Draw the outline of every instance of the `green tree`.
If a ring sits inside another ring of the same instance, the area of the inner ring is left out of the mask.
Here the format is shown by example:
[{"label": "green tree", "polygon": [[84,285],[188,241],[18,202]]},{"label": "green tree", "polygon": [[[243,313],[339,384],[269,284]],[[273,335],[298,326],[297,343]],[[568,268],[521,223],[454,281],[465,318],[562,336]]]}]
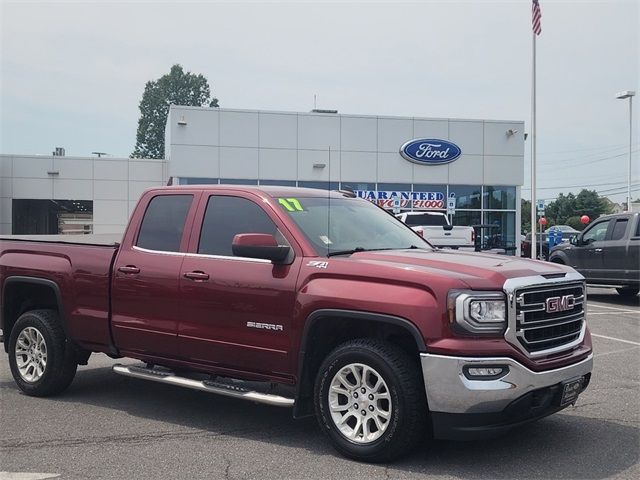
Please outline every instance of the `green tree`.
[{"label": "green tree", "polygon": [[164,147],[165,125],[170,105],[203,106],[218,107],[218,98],[212,97],[207,79],[202,75],[184,71],[181,65],[172,65],[170,72],[156,80],[147,82],[139,107],[140,115],[137,131],[135,148],[131,156],[135,158],[164,158]]},{"label": "green tree", "polygon": [[593,220],[604,214],[608,214],[612,212],[612,204],[604,197],[600,197],[595,190],[591,190],[584,189],[576,195],[572,193],[565,195],[563,193],[559,194],[556,200],[552,202],[545,208],[549,225],[556,225],[567,224],[577,229],[581,230],[585,227],[580,221],[581,215],[586,215]]}]

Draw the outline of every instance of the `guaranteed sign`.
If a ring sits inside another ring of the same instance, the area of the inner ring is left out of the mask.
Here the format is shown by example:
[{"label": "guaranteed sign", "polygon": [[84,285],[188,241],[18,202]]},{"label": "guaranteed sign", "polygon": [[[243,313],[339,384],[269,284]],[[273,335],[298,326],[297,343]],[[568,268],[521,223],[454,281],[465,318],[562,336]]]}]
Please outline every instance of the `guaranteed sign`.
[{"label": "guaranteed sign", "polygon": [[400,208],[427,209],[445,209],[445,196],[443,192],[423,192],[401,191],[384,191],[362,190],[356,190],[355,193],[358,197],[368,200],[384,208],[394,208],[394,200],[400,200]]}]

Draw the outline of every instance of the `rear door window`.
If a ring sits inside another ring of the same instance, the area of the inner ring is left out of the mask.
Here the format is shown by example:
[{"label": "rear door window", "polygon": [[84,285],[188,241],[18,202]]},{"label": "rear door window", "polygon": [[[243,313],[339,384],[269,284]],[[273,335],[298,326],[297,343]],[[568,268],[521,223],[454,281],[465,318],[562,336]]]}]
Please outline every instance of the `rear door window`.
[{"label": "rear door window", "polygon": [[151,250],[175,252],[179,252],[187,215],[193,199],[193,195],[157,195],[151,200],[146,210],[140,229],[136,246]]},{"label": "rear door window", "polygon": [[610,240],[620,240],[624,238],[625,234],[628,224],[628,219],[617,219],[613,228]]},{"label": "rear door window", "polygon": [[407,219],[405,223],[409,226],[443,226],[447,224],[444,216],[438,215],[432,215],[424,213],[426,214],[414,215],[407,215]]}]

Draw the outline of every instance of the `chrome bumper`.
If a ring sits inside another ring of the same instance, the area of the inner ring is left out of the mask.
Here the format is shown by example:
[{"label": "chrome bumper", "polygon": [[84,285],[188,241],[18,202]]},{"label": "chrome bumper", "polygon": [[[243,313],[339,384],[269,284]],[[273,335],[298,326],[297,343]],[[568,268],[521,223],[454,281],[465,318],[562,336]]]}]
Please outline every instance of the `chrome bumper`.
[{"label": "chrome bumper", "polygon": [[[593,355],[577,363],[557,369],[540,372],[535,372],[512,359],[504,357],[459,357],[420,353],[421,363],[429,408],[432,412],[455,413],[487,413],[500,412],[516,399],[531,391],[558,384],[564,381],[583,376],[592,371]],[[508,366],[509,372],[501,378],[494,380],[469,380],[462,371],[465,366],[478,367],[504,365]]]}]

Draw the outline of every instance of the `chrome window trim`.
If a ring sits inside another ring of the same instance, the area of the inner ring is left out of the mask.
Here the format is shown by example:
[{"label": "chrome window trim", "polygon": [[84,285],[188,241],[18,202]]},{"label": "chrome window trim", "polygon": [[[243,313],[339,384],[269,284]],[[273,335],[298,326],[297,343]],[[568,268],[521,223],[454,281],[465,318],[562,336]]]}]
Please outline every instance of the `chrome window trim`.
[{"label": "chrome window trim", "polygon": [[[566,273],[563,277],[555,278],[546,278],[540,275],[508,279],[503,285],[503,289],[507,296],[507,328],[503,336],[508,342],[530,358],[537,358],[564,351],[569,350],[582,343],[584,339],[586,331],[587,307],[587,295],[585,279],[582,275],[577,272],[574,271]],[[548,349],[534,352],[528,352],[518,339],[516,328],[517,315],[516,310],[517,299],[515,293],[519,288],[536,287],[561,287],[564,285],[574,284],[580,281],[583,285],[583,309],[584,315],[583,324],[577,339],[569,343]]]},{"label": "chrome window trim", "polygon": [[238,261],[252,263],[264,263],[271,264],[272,262],[266,259],[258,259],[246,257],[201,254],[193,253],[152,250],[136,246],[133,246],[132,249],[138,251],[145,253],[187,257],[206,258],[222,260]]}]

